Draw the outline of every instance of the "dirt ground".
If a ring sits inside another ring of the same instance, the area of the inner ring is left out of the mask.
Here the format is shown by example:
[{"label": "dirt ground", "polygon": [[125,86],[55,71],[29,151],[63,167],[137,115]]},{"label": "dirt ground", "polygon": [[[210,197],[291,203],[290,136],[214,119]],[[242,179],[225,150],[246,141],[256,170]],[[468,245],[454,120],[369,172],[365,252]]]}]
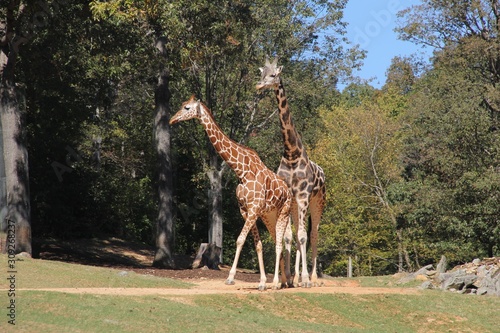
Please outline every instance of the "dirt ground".
[{"label": "dirt ground", "polygon": [[[190,269],[193,258],[186,256],[176,256],[176,264],[181,269],[159,269],[151,266],[154,254],[154,250],[146,245],[129,243],[120,239],[112,238],[104,240],[76,240],[72,241],[36,240],[35,258],[68,262],[96,266],[108,267],[123,270],[133,271],[140,274],[177,279],[195,284],[191,289],[132,288],[69,288],[43,289],[71,293],[111,294],[127,295],[187,295],[225,293],[248,293],[259,292],[257,288],[260,276],[257,271],[239,270],[235,276],[236,284],[227,286],[224,282],[228,277],[230,266],[221,266],[221,270],[212,270],[204,268]],[[324,278],[320,279],[321,287],[307,288],[290,288],[274,291],[270,288],[273,276],[267,273],[268,288],[267,292],[286,292],[340,293],[357,294],[414,294],[419,291],[406,288],[373,288],[361,287],[355,280]]]},{"label": "dirt ground", "polygon": [[[175,260],[176,266],[180,269],[160,269],[152,267],[154,255],[154,249],[143,244],[131,243],[115,238],[101,240],[91,239],[67,241],[49,240],[36,240],[36,249],[34,257],[46,260],[53,260],[95,266],[108,267],[125,270],[131,270],[140,274],[171,278],[189,281],[192,280],[202,280],[207,279],[224,281],[228,276],[230,267],[225,265],[221,265],[219,270],[212,270],[204,268],[191,269],[193,257],[185,255],[176,255]],[[237,279],[246,282],[254,282],[258,283],[260,275],[256,272],[247,270],[240,270],[237,274]],[[272,281],[272,275],[268,274],[268,282]]]}]

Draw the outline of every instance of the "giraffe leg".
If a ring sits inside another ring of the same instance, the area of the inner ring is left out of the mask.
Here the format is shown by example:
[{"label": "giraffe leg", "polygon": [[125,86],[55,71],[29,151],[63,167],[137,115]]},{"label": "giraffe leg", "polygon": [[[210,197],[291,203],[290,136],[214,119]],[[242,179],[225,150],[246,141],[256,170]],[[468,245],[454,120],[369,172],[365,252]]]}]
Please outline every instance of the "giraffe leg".
[{"label": "giraffe leg", "polygon": [[297,236],[298,240],[298,245],[300,253],[300,259],[302,262],[301,282],[300,285],[302,287],[310,288],[311,284],[309,278],[308,270],[307,265],[307,239],[308,239],[306,226],[305,221],[308,205],[306,204],[299,205],[299,212]]},{"label": "giraffe leg", "polygon": [[300,279],[300,264],[301,254],[299,244],[297,241],[297,247],[295,265],[295,271],[294,275],[293,284],[295,287],[299,287]]},{"label": "giraffe leg", "polygon": [[276,258],[275,271],[273,280],[272,289],[280,289],[282,285],[279,278],[279,273],[280,265],[284,268],[283,262],[281,257],[282,253],[283,239],[283,233],[279,233],[282,235],[277,235],[276,240],[276,244],[275,248],[276,252]]},{"label": "giraffe leg", "polygon": [[292,242],[293,238],[292,225],[291,227],[292,222],[290,217],[288,217],[288,221],[284,236],[285,248],[285,260],[284,267],[286,278],[286,283],[287,287],[292,287],[293,283],[291,275],[291,269],[290,265],[291,261],[291,254]]},{"label": "giraffe leg", "polygon": [[256,224],[254,224],[251,231],[253,235],[255,247],[258,259],[260,275],[260,279],[258,289],[262,291],[267,289],[266,285],[267,279],[266,277],[263,257],[263,248],[262,244],[258,230],[258,228]]},{"label": "giraffe leg", "polygon": [[236,243],[237,244],[235,256],[232,266],[229,272],[229,275],[225,282],[226,285],[234,285],[235,283],[234,278],[236,273],[237,263],[238,262],[241,251],[240,240],[242,237],[243,239],[243,243],[246,236],[246,234],[243,238],[241,232]]},{"label": "giraffe leg", "polygon": [[[288,199],[280,211],[277,219],[275,228],[276,232],[275,241],[275,249],[276,255],[275,270],[273,282],[273,289],[279,289],[284,286],[286,286],[286,276],[291,274],[288,270],[285,275],[283,270],[285,269],[283,263],[282,256],[282,252],[283,240],[285,233],[289,230],[291,233],[291,227],[289,227],[290,211],[290,199]],[[279,277],[279,271],[281,265],[282,276],[285,276],[284,280],[280,284]]]},{"label": "giraffe leg", "polygon": [[280,266],[278,267],[280,268],[281,276],[281,288],[285,288],[289,287],[289,282],[287,276],[286,272],[285,274],[286,269],[285,264],[285,257],[284,259],[282,255],[279,262]]},{"label": "giraffe leg", "polygon": [[[246,214],[247,218],[245,224],[237,239],[236,244],[236,251],[234,260],[227,279],[225,284],[230,285],[234,285],[235,283],[234,279],[236,272],[238,262],[241,251],[249,231],[255,226],[256,220],[255,214],[251,214],[249,212]],[[244,216],[246,215],[241,214]]]},{"label": "giraffe leg", "polygon": [[[294,287],[298,287],[299,285],[300,267],[300,256],[299,243],[297,238],[296,248],[297,246],[296,256],[295,267],[294,271],[295,271],[293,279],[292,284]],[[293,199],[291,210],[291,218],[290,229],[291,227],[292,222],[293,224],[296,232],[298,229],[298,207],[295,199]]]},{"label": "giraffe leg", "polygon": [[312,263],[311,282],[313,286],[319,286],[318,282],[317,271],[317,250],[318,236],[319,226],[323,210],[324,205],[324,201],[322,196],[318,195],[312,199],[310,204],[311,220],[311,225],[310,240],[311,244],[312,256]]}]

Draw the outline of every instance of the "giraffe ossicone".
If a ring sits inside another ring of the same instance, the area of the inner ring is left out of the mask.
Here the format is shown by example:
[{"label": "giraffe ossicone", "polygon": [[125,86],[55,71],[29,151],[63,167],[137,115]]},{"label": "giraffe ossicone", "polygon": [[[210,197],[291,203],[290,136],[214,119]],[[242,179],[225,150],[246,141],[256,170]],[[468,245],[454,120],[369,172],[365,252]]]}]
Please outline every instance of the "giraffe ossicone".
[{"label": "giraffe ossicone", "polygon": [[[290,270],[285,268],[282,258],[283,237],[286,229],[291,229],[289,218],[291,203],[291,193],[287,184],[273,172],[265,166],[255,151],[237,143],[224,134],[215,121],[209,108],[200,101],[195,99],[194,94],[189,100],[183,103],[181,108],[170,120],[170,124],[195,118],[199,119],[215,149],[224,160],[235,172],[239,180],[236,192],[240,210],[245,222],[236,242],[236,253],[226,284],[233,284],[239,258],[244,243],[248,233],[252,232],[259,263],[260,275],[259,290],[266,290],[266,278],[263,259],[262,244],[256,224],[258,217],[262,220],[276,243],[275,251],[276,255],[275,271],[272,285],[273,289],[278,289],[284,286],[292,284]],[[279,277],[280,267],[281,269],[281,283]]]},{"label": "giraffe ossicone", "polygon": [[[256,90],[274,90],[279,110],[279,118],[284,146],[284,150],[277,173],[281,177],[286,181],[292,192],[292,202],[291,215],[295,227],[297,244],[298,249],[295,268],[294,284],[299,285],[299,265],[302,260],[301,286],[308,287],[318,285],[317,276],[317,247],[319,226],[325,203],[326,192],[325,181],[325,176],[322,168],[308,158],[307,152],[303,146],[300,136],[294,125],[281,76],[283,67],[277,65],[278,60],[276,57],[271,63],[267,57],[264,67],[259,68],[262,77],[256,86]],[[310,231],[310,241],[312,252],[312,271],[309,279],[307,264],[306,245],[308,238],[306,223],[308,211],[311,224]],[[289,266],[292,236],[287,233],[285,237],[287,260]]]}]

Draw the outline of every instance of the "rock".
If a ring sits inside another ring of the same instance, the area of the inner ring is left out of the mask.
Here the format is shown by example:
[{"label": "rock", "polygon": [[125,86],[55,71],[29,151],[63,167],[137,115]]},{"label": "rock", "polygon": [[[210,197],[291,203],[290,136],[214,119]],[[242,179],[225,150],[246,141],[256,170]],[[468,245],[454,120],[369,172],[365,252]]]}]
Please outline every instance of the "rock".
[{"label": "rock", "polygon": [[454,275],[454,273],[449,272],[447,273],[442,273],[436,276],[434,280],[437,284],[441,284],[441,283]]},{"label": "rock", "polygon": [[436,270],[437,274],[445,273],[447,268],[447,258],[443,255],[440,260],[436,268]]},{"label": "rock", "polygon": [[477,295],[484,295],[488,293],[488,292],[487,288],[480,287],[480,289],[479,287],[476,291]]},{"label": "rock", "polygon": [[427,277],[432,278],[433,278],[437,275],[435,274],[438,274],[437,270],[429,270],[427,273]]},{"label": "rock", "polygon": [[485,276],[478,284],[478,289],[485,290],[486,290],[486,293],[493,295],[499,295],[499,291],[500,291],[497,287],[500,283],[499,279],[495,279],[490,276]]},{"label": "rock", "polygon": [[414,272],[415,276],[420,275],[427,274],[427,272],[433,268],[433,265],[431,264],[428,265],[421,268],[416,272],[415,273]]},{"label": "rock", "polygon": [[474,259],[472,262],[463,264],[455,267],[449,271],[445,271],[447,265],[446,261],[446,257],[442,256],[440,261],[435,270],[432,270],[432,265],[428,265],[411,274],[403,274],[399,273],[394,275],[395,278],[399,278],[398,284],[403,284],[415,280],[424,281],[419,288],[422,289],[438,289],[465,294],[480,295],[491,295],[500,296],[500,257],[487,258],[483,259]]},{"label": "rock", "polygon": [[[427,280],[427,277],[429,270],[433,268],[432,264],[420,268],[418,271],[404,276],[396,283],[399,284],[403,284],[407,283],[411,281],[418,280],[420,281]],[[418,276],[423,276],[423,279],[422,277]]]},{"label": "rock", "polygon": [[434,284],[430,281],[426,281],[422,283],[419,288],[422,289],[435,289],[435,288]]},{"label": "rock", "polygon": [[441,289],[445,290],[450,289],[462,290],[467,288],[473,285],[473,283],[477,280],[477,276],[474,274],[468,274],[465,270],[460,270],[455,272],[442,281],[441,285]]},{"label": "rock", "polygon": [[438,280],[441,284],[441,288],[449,290],[458,289],[466,293],[470,293],[480,295],[493,295],[500,296],[500,257],[495,257],[493,258],[486,258],[482,260],[478,259],[474,259],[472,262],[457,266],[447,273],[439,274],[441,275]]},{"label": "rock", "polygon": [[477,258],[473,260],[472,263],[472,264],[477,265],[479,265],[481,262],[481,260]]},{"label": "rock", "polygon": [[415,280],[418,281],[428,281],[428,276],[423,274],[418,274],[420,275],[415,276]]}]

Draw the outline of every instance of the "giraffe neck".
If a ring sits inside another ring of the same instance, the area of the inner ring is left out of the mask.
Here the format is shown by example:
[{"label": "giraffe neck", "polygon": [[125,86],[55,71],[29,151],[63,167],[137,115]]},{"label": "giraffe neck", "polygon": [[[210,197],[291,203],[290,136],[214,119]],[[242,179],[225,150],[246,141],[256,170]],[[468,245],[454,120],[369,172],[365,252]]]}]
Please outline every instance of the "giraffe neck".
[{"label": "giraffe neck", "polygon": [[250,149],[242,146],[232,140],[222,131],[213,118],[213,116],[208,108],[202,104],[201,106],[203,110],[200,119],[201,123],[205,130],[211,143],[216,151],[221,157],[236,174],[240,179],[249,166],[248,163],[242,163],[243,157],[252,151]]},{"label": "giraffe neck", "polygon": [[275,90],[276,98],[278,103],[280,123],[284,144],[284,152],[283,157],[287,160],[292,162],[300,158],[307,158],[306,153],[303,147],[300,136],[295,127],[290,113],[284,87],[281,78],[280,80],[280,84]]}]

